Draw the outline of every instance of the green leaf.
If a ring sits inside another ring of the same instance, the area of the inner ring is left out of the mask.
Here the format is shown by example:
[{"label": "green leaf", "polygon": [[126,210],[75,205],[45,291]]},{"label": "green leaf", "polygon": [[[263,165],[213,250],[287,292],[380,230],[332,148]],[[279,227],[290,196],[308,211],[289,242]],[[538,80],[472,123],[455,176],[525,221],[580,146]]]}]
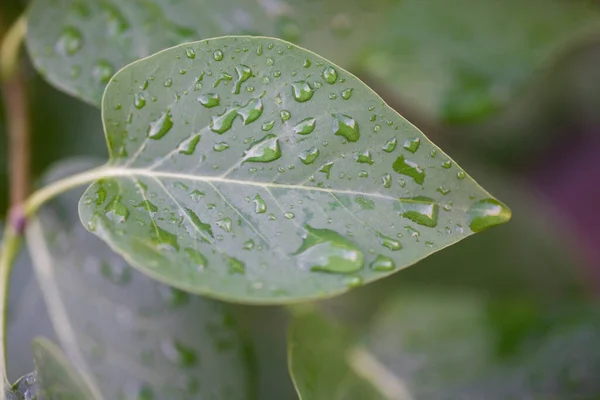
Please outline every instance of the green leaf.
[{"label": "green leaf", "polygon": [[[146,398],[175,400],[202,397],[238,400],[252,399],[254,389],[250,381],[250,371],[252,359],[248,357],[245,342],[235,322],[230,306],[191,295],[158,283],[138,272],[97,238],[85,230],[78,221],[77,204],[82,191],[75,191],[63,195],[42,209],[38,218],[30,222],[27,232],[28,245],[57,336],[66,353],[80,374],[106,399],[133,398]],[[52,181],[90,168],[89,162],[69,162],[57,167],[48,180]]]},{"label": "green leaf", "polygon": [[339,400],[363,399],[376,400],[388,399],[381,393],[368,381],[364,379],[355,372],[350,365],[347,358],[352,356],[346,353],[353,343],[353,338],[348,330],[329,321],[319,314],[313,313],[308,313],[297,317],[290,328],[288,366],[300,400],[316,400],[320,399]]},{"label": "green leaf", "polygon": [[23,400],[36,399],[39,394],[39,385],[37,381],[37,374],[33,372],[19,378],[13,385],[4,392],[5,400]]},{"label": "green leaf", "polygon": [[[508,221],[511,211],[475,183],[459,166],[354,76],[317,55],[275,38],[228,37],[177,46],[121,69],[108,86],[103,100],[103,118],[110,154],[109,164],[95,175],[100,179],[87,190],[79,205],[82,223],[144,272],[180,289],[228,300],[255,303],[279,303],[328,297],[393,273],[484,228]],[[193,60],[185,56],[191,51],[196,55]],[[209,100],[219,105],[207,107]]]},{"label": "green leaf", "polygon": [[87,385],[81,376],[63,353],[61,349],[51,342],[43,338],[39,338],[32,341],[32,346],[36,367],[38,384],[41,396],[47,400],[62,400],[99,399]]},{"label": "green leaf", "polygon": [[[433,0],[425,2],[418,0],[405,0],[397,3],[394,10],[387,13],[387,21],[372,46],[365,50],[364,72],[377,79],[379,83],[405,101],[407,106],[426,116],[454,123],[461,123],[484,119],[514,102],[520,95],[546,72],[548,65],[560,56],[568,47],[573,47],[600,32],[600,7],[592,2],[580,1],[535,0],[524,2],[520,0]],[[555,85],[554,81],[547,76],[548,84]]]},{"label": "green leaf", "polygon": [[252,0],[227,0],[216,3],[209,0],[186,0],[175,2],[167,0],[137,0],[131,1],[97,0],[37,0],[29,7],[27,45],[35,66],[54,86],[99,106],[104,87],[115,72],[128,63],[168,47],[185,42],[223,35],[252,34],[275,36],[307,46],[312,50],[328,54],[335,61],[345,65],[356,57],[356,46],[364,46],[369,43],[370,34],[380,15],[394,1],[380,0],[366,4],[359,0],[336,0],[324,2],[301,2],[290,0],[260,1]]}]

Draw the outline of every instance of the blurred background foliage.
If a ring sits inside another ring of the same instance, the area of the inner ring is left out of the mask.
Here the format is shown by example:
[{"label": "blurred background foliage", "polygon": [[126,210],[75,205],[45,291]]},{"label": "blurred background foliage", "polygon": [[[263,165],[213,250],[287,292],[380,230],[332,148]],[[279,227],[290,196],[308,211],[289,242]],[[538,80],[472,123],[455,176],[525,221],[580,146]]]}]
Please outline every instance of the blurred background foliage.
[{"label": "blurred background foliage", "polygon": [[[456,159],[472,176],[513,209],[513,220],[508,224],[477,235],[432,256],[405,271],[316,306],[345,327],[332,327],[331,332],[348,329],[385,365],[405,381],[417,398],[445,399],[460,394],[489,399],[482,393],[533,398],[598,398],[600,388],[593,384],[593,372],[600,373],[600,361],[585,350],[599,347],[597,293],[600,286],[600,161],[600,2],[588,0],[511,0],[503,1],[451,0],[381,2],[392,8],[376,21],[372,42],[355,49],[353,61],[344,56],[344,65],[363,79],[389,103]],[[20,71],[27,79],[31,107],[33,168],[36,180],[52,164],[67,157],[88,156],[104,159],[106,154],[99,110],[50,86],[24,57]],[[286,369],[286,329],[291,316],[284,308],[231,306],[253,354],[259,399],[291,399],[295,397]],[[33,336],[55,337],[28,259],[22,259],[16,269],[10,307],[10,377],[14,380],[34,369],[29,345]],[[0,114],[0,215],[7,210],[6,114]],[[27,1],[6,1],[0,6],[5,26],[27,8]],[[338,28],[360,24],[360,9],[354,14],[339,14],[334,22]],[[318,338],[320,333],[304,329],[297,333]],[[336,43],[325,31],[323,41]],[[310,49],[310,42],[299,41]]]}]

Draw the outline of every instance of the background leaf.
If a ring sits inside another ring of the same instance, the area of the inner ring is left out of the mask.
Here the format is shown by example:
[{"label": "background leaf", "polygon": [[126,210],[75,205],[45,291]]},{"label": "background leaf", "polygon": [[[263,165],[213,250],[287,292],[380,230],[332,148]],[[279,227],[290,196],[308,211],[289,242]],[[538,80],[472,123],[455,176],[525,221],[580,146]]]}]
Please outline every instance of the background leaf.
[{"label": "background leaf", "polygon": [[364,72],[380,80],[381,84],[404,101],[408,108],[428,117],[453,123],[463,123],[486,118],[522,96],[524,90],[539,78],[541,74],[567,47],[599,34],[600,8],[591,2],[581,1],[539,0],[524,1],[464,0],[408,0],[397,3],[393,11],[386,14],[387,21],[374,44],[365,50]]},{"label": "background leaf", "polygon": [[126,67],[113,78],[104,96],[103,115],[111,159],[102,179],[89,188],[79,204],[83,224],[148,274],[181,289],[229,300],[257,303],[277,303],[327,297],[393,273],[477,231],[508,221],[511,212],[475,183],[459,166],[355,77],[315,54],[273,38],[227,37],[174,47]]},{"label": "background leaf", "polygon": [[[228,307],[219,303],[202,299],[157,283],[132,269],[124,260],[112,252],[100,241],[84,230],[77,220],[76,206],[80,193],[74,192],[64,195],[42,210],[38,221],[33,221],[28,229],[28,242],[33,253],[33,259],[59,340],[80,374],[95,385],[103,397],[111,399],[121,396],[151,396],[155,398],[181,399],[197,396],[233,399],[249,399],[253,397],[249,374],[250,363],[244,342]],[[58,167],[49,177],[49,181],[73,174],[90,167],[90,163],[75,162]]]},{"label": "background leaf", "polygon": [[304,45],[315,51],[328,54],[335,62],[346,64],[356,57],[355,46],[367,45],[373,25],[393,1],[389,0],[377,0],[368,4],[357,0],[311,1],[301,2],[289,0],[228,0],[217,2],[206,0],[186,0],[174,2],[165,0],[138,0],[125,2],[110,0],[35,0],[29,9],[27,44],[36,68],[56,87],[99,106],[104,87],[115,72],[130,62],[180,43],[224,35],[241,34],[255,34],[278,37]]}]

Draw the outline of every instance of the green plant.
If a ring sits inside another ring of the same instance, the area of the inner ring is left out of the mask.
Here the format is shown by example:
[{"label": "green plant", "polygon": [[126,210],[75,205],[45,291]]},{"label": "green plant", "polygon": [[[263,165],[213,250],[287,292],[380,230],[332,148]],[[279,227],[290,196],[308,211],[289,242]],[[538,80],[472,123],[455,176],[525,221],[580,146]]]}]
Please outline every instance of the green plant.
[{"label": "green plant", "polygon": [[[540,35],[541,51],[518,60],[527,67],[507,76],[478,68],[468,70],[457,60],[450,85],[434,92],[415,86],[409,61],[394,62],[391,39],[409,35],[383,30],[386,40],[370,43],[382,33],[375,28],[381,17],[392,10],[402,17],[424,13],[415,3],[378,0],[367,10],[361,1],[308,2],[295,4],[225,1],[208,14],[205,2],[136,1],[123,3],[66,0],[36,0],[5,38],[2,56],[4,81],[18,78],[17,53],[28,20],[26,44],[35,67],[56,87],[101,109],[110,160],[102,167],[94,163],[64,164],[51,172],[39,189],[28,194],[26,175],[15,180],[21,193],[14,197],[0,255],[3,317],[0,333],[5,338],[9,278],[24,234],[38,278],[49,282],[44,295],[51,313],[59,315],[58,336],[74,345],[63,352],[46,339],[35,340],[33,348],[41,393],[49,398],[140,398],[192,398],[206,392],[219,399],[247,399],[257,395],[243,336],[235,327],[253,307],[240,310],[210,299],[252,305],[287,305],[291,318],[289,366],[300,399],[360,398],[407,399],[406,387],[365,348],[355,347],[353,333],[327,318],[327,312],[309,302],[332,297],[388,276],[473,234],[510,220],[511,210],[478,185],[461,167],[360,80],[337,63],[377,80],[407,88],[404,92],[423,111],[447,122],[477,121],[502,109],[526,77],[563,43],[559,35]],[[85,367],[90,354],[138,364],[141,384],[130,390],[116,376],[97,375]],[[113,284],[105,290],[115,299],[107,306],[115,316],[85,315],[104,301],[82,272],[89,263]],[[596,9],[583,5],[569,7],[554,4],[551,15],[569,14],[563,29],[583,14],[592,28],[598,17]],[[26,378],[8,389],[5,340],[1,340],[0,365],[4,375],[0,392],[17,399],[34,385]],[[121,346],[105,349],[92,336],[104,326],[113,326]],[[136,338],[119,324],[119,311],[131,325],[151,326]],[[152,348],[158,348],[184,373],[145,355]],[[181,337],[164,342],[159,327],[168,326]],[[474,325],[482,313],[468,308],[466,320]],[[498,99],[495,78],[503,82],[506,96]],[[23,161],[29,150],[26,145],[12,156]],[[365,12],[361,25],[350,21]],[[75,189],[90,185],[80,198]],[[80,352],[91,340],[94,350]],[[153,365],[152,375],[145,375],[147,365]],[[424,302],[416,295],[407,301]],[[198,382],[197,374],[211,377]],[[83,330],[91,339],[77,336]]]}]

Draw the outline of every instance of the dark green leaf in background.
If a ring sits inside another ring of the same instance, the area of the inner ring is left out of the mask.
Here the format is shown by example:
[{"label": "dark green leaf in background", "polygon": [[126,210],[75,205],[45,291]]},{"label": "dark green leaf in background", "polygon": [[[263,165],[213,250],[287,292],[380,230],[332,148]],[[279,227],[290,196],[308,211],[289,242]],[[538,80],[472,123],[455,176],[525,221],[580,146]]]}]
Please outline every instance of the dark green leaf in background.
[{"label": "dark green leaf in background", "polygon": [[124,255],[135,266],[158,279],[184,290],[224,299],[255,303],[277,303],[327,297],[388,275],[485,228],[507,222],[511,212],[474,182],[459,166],[355,77],[315,54],[274,38],[229,37],[181,45],[137,62],[120,71],[109,84],[103,100],[103,118],[111,157],[102,179],[89,188],[79,204],[83,224]]}]

